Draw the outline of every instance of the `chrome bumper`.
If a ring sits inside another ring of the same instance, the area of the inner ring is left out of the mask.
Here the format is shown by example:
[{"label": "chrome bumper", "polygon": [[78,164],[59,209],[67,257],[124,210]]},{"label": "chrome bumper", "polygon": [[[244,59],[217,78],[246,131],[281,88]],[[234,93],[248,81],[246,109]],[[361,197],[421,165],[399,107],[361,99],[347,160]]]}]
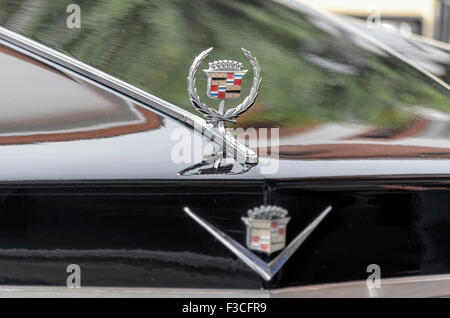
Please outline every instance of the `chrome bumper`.
[{"label": "chrome bumper", "polygon": [[450,297],[450,274],[440,275],[418,276],[386,279],[382,279],[380,288],[368,288],[365,281],[359,281],[340,283],[314,285],[268,290],[205,289],[157,288],[139,288],[89,287],[75,288],[40,286],[0,286],[0,298],[26,297],[31,298],[50,298],[54,297],[77,298],[182,298],[302,298],[355,298],[386,297],[390,298],[401,297]]}]

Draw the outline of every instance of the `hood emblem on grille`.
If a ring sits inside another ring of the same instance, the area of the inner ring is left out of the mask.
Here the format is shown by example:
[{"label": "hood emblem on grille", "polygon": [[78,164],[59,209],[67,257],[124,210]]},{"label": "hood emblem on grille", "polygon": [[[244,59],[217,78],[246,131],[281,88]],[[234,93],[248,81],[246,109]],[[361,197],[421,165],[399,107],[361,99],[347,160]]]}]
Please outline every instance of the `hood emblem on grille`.
[{"label": "hood emblem on grille", "polygon": [[249,109],[254,103],[259,92],[259,88],[261,81],[261,70],[257,60],[248,50],[242,48],[243,53],[249,60],[253,68],[253,83],[248,96],[240,104],[233,108],[226,110],[226,100],[240,97],[241,88],[243,76],[248,72],[242,68],[243,64],[237,61],[225,60],[215,61],[209,64],[209,68],[204,71],[208,78],[207,95],[210,98],[219,100],[219,110],[211,108],[201,101],[196,88],[196,74],[200,64],[206,58],[213,48],[209,48],[198,55],[191,66],[189,72],[187,79],[187,89],[190,100],[195,109],[208,118],[221,133],[225,133],[225,122],[236,123],[234,119]]},{"label": "hood emblem on grille", "polygon": [[241,218],[247,226],[247,247],[250,249],[263,252],[269,255],[274,252],[283,249],[285,245],[286,227],[290,219],[288,216],[288,211],[278,206],[267,206],[260,206],[248,211],[248,218]]},{"label": "hood emblem on grille", "polygon": [[[331,206],[326,207],[315,219],[284,248],[285,242],[285,231],[289,218],[286,210],[279,207],[271,206],[263,206],[248,211],[249,218],[243,218],[247,226],[247,244],[248,248],[268,254],[283,249],[277,256],[267,263],[223,232],[205,220],[194,213],[187,207],[184,208],[185,213],[198,223],[223,244],[240,259],[263,278],[268,281],[279,271],[312,232],[328,214],[332,208]],[[251,241],[254,236],[267,241],[268,246],[262,246]],[[272,222],[281,222],[284,224],[274,224],[273,228],[270,222],[269,235],[266,227],[268,219]],[[277,230],[283,230],[281,235],[276,233]],[[253,223],[261,219],[264,223]],[[272,228],[274,233],[272,235]]]}]

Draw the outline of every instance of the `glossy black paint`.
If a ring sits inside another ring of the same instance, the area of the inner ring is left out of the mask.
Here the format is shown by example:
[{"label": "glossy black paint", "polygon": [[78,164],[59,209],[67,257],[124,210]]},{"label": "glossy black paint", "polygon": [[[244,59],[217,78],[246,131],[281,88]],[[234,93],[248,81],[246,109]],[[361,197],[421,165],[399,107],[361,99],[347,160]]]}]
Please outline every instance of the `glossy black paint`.
[{"label": "glossy black paint", "polygon": [[[425,180],[420,182],[403,180],[389,181],[339,181],[334,182],[238,182],[225,184],[212,182],[176,183],[167,182],[117,183],[82,183],[15,185],[3,185],[1,189],[0,228],[0,284],[29,285],[64,285],[67,275],[65,271],[66,266],[73,263],[81,265],[83,286],[230,288],[272,288],[367,279],[366,267],[370,264],[381,265],[383,277],[445,273],[450,270],[450,254],[447,247],[450,240],[450,220],[448,180]],[[333,205],[333,211],[311,235],[277,275],[268,284],[264,281],[182,211],[183,206],[187,206],[239,242],[245,245],[245,226],[241,220],[247,209],[263,203],[276,204],[288,209],[292,218],[287,229],[288,242],[298,233],[328,204]]]},{"label": "glossy black paint", "polygon": [[[309,190],[287,184],[275,188],[276,203],[283,203],[291,207],[291,211],[298,207],[296,217],[292,219],[290,237],[295,236],[294,227],[302,228],[303,210],[309,213],[328,199],[333,206],[333,211],[304,244],[293,260],[287,264],[278,278],[271,286],[286,286],[356,280],[365,280],[369,275],[366,271],[368,264],[376,264],[380,266],[383,278],[442,273],[448,272],[450,268],[450,255],[448,251],[448,245],[450,241],[450,211],[448,207],[449,193],[447,188],[432,189],[413,185],[397,180],[391,184],[387,183],[376,186],[370,186],[370,182],[340,182]],[[348,187],[339,187],[342,183]]]},{"label": "glossy black paint", "polygon": [[[189,125],[113,89],[6,41],[0,45],[0,62],[2,79],[10,85],[0,96],[1,117],[0,132],[0,285],[66,285],[66,266],[73,263],[82,266],[82,286],[226,288],[274,288],[367,279],[368,264],[380,264],[383,278],[450,272],[450,213],[449,204],[450,176],[448,132],[449,119],[445,115],[448,91],[410,65],[364,42],[361,37],[313,12],[292,15],[292,24],[301,29],[289,43],[282,43],[278,55],[262,49],[255,53],[272,76],[272,82],[282,83],[283,90],[264,89],[253,114],[239,119],[243,127],[279,127],[281,139],[280,160],[274,158],[267,160],[280,166],[271,174],[262,173],[263,161],[242,174],[232,175],[223,170],[197,176],[183,176],[178,174],[199,162],[174,162],[171,153],[176,142],[172,133],[182,130],[190,139],[195,135]],[[249,209],[262,204],[275,204],[287,209],[292,217],[286,233],[288,243],[327,205],[333,205],[333,210],[271,281],[265,282],[249,268],[182,211],[186,206],[244,245],[246,228],[241,219]],[[168,99],[186,106],[185,73],[177,69],[177,90],[168,89]],[[297,66],[291,70],[302,78],[301,85],[285,89],[292,76],[282,71],[285,50]],[[383,88],[368,94],[366,90],[386,85],[396,93],[401,87],[409,94],[393,93],[386,99],[374,99]],[[338,79],[349,92],[364,91],[356,102],[335,85]],[[342,58],[363,75],[350,75],[342,72]],[[305,119],[310,112],[317,113],[320,125],[311,128]],[[354,109],[359,110],[362,128],[353,129]],[[360,54],[374,69],[359,64],[353,57]],[[336,53],[335,71],[323,67]],[[403,98],[417,94],[410,106],[405,108]],[[372,123],[372,113],[383,114],[381,123]],[[375,84],[360,79],[367,72],[375,78]],[[317,129],[323,138],[308,135],[309,128]],[[264,39],[267,46],[273,48],[277,38]],[[188,68],[191,57],[183,55],[183,67]],[[273,122],[273,113],[281,113],[283,120]],[[355,108],[343,109],[349,100],[353,100]],[[414,108],[418,103],[428,108],[420,111]],[[265,121],[259,122],[252,117],[259,114]],[[195,50],[203,49],[204,44],[196,43]],[[242,39],[235,37],[237,48]],[[247,39],[254,34],[247,30]],[[408,124],[400,125],[406,117]]]}]

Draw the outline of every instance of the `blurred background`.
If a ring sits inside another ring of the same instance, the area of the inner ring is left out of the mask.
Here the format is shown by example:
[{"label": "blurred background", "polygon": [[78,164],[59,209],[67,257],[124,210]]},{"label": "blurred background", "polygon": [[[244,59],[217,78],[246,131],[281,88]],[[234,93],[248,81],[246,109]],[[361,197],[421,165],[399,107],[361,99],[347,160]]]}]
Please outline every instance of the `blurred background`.
[{"label": "blurred background", "polygon": [[413,34],[445,42],[450,42],[450,0],[304,0],[308,4],[319,7],[332,13],[350,16],[366,21],[376,27],[380,27],[386,30],[398,32],[406,36]]}]

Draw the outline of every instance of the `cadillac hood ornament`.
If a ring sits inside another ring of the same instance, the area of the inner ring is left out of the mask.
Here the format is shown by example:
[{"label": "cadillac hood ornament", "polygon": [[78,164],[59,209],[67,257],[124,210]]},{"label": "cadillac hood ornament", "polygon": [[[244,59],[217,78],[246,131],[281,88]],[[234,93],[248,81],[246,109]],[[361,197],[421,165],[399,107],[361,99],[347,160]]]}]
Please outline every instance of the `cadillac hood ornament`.
[{"label": "cadillac hood ornament", "polygon": [[248,218],[243,218],[244,222],[247,226],[247,248],[268,254],[281,250],[283,250],[268,263],[264,261],[258,256],[202,218],[197,215],[188,207],[184,207],[184,212],[205,229],[247,265],[267,281],[271,280],[273,276],[277,273],[333,208],[330,206],[327,207],[305,228],[284,248],[285,244],[286,227],[290,219],[286,210],[280,207],[274,206],[261,206],[248,211]]},{"label": "cadillac hood ornament", "polygon": [[190,100],[195,109],[208,118],[222,134],[225,130],[225,122],[236,123],[235,119],[250,108],[254,103],[259,92],[259,88],[261,81],[261,70],[257,60],[248,50],[242,48],[243,53],[249,60],[253,68],[253,83],[248,96],[240,104],[233,108],[227,109],[226,101],[230,99],[235,99],[240,97],[242,82],[243,78],[247,71],[243,69],[243,64],[237,61],[225,60],[220,60],[209,63],[209,68],[203,70],[208,77],[207,95],[209,98],[219,100],[219,106],[218,110],[210,107],[201,101],[196,88],[196,74],[200,64],[206,58],[213,48],[209,48],[198,55],[191,66],[189,72],[187,79],[187,89]]},{"label": "cadillac hood ornament", "polygon": [[272,206],[261,206],[248,211],[248,218],[242,218],[247,227],[247,247],[250,249],[262,252],[269,255],[274,252],[283,249],[285,245],[286,227],[290,219],[288,216],[288,211],[278,206]]}]

